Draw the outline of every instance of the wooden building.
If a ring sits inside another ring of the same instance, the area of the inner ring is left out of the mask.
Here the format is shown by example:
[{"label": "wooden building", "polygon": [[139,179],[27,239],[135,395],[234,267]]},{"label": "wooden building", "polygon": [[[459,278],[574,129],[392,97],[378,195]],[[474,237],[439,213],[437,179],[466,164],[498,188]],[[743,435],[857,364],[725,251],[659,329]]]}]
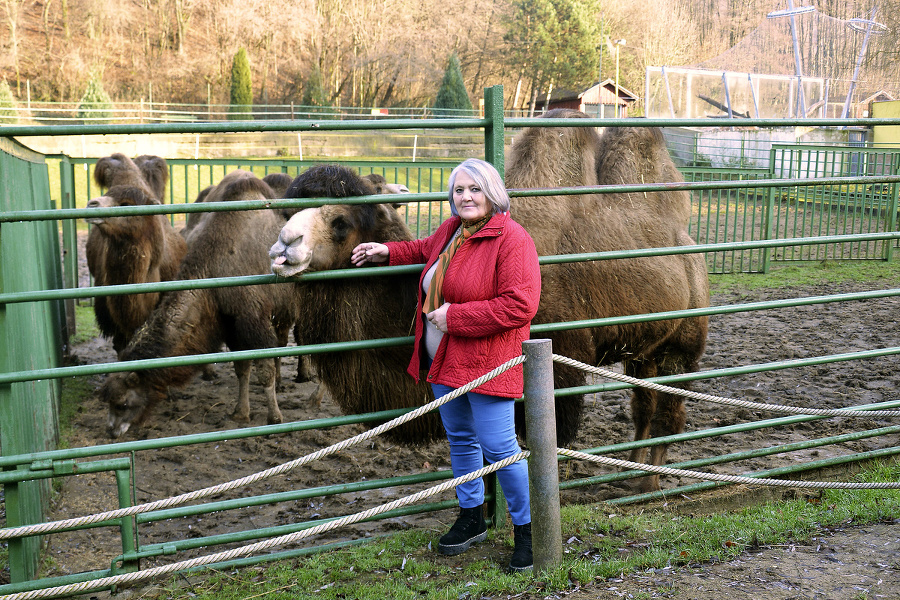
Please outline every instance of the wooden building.
[{"label": "wooden building", "polygon": [[561,89],[555,89],[551,90],[548,104],[546,93],[537,97],[535,112],[543,112],[556,108],[569,108],[579,110],[593,117],[609,118],[629,116],[629,107],[640,98],[629,90],[619,85],[617,95],[615,81],[610,78],[581,91],[576,91]]}]

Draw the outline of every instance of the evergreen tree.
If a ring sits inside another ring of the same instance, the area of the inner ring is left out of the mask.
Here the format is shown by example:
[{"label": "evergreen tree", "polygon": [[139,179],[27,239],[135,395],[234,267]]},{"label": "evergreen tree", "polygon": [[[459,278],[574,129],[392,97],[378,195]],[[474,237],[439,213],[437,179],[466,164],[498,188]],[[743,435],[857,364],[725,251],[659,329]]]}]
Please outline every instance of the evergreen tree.
[{"label": "evergreen tree", "polygon": [[98,120],[108,121],[112,119],[113,115],[111,98],[104,89],[100,75],[97,71],[93,72],[89,81],[85,92],[80,101],[77,114],[78,118],[90,122],[94,122]]},{"label": "evergreen tree", "polygon": [[599,11],[597,0],[513,0],[511,16],[504,39],[509,45],[510,50],[507,56],[508,66],[516,72],[526,72],[531,81],[532,103],[539,93],[547,91],[551,83],[556,88],[575,89],[587,85],[597,77],[597,70],[599,30],[595,16]]},{"label": "evergreen tree", "polygon": [[472,106],[463,79],[458,59],[454,53],[450,56],[434,105],[434,112],[436,116],[470,116]]},{"label": "evergreen tree", "polygon": [[252,120],[252,109],[253,101],[251,75],[249,61],[245,48],[240,48],[233,58],[231,74],[231,81],[229,115],[229,120]]},{"label": "evergreen tree", "polygon": [[14,124],[18,122],[18,119],[15,102],[13,95],[6,79],[0,81],[0,123]]},{"label": "evergreen tree", "polygon": [[317,63],[313,69],[303,88],[303,95],[301,99],[301,104],[304,110],[314,113],[329,113],[332,106],[322,82],[321,71]]}]

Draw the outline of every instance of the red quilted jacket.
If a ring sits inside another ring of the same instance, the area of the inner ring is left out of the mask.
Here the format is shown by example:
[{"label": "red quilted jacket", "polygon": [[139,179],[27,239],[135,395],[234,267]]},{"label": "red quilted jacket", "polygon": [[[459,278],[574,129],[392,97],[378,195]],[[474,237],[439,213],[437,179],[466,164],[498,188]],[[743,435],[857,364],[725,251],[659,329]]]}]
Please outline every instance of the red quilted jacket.
[{"label": "red quilted jacket", "polygon": [[[520,354],[522,342],[529,338],[531,321],[537,312],[541,287],[540,274],[534,242],[525,230],[506,213],[493,216],[489,222],[460,247],[449,264],[444,280],[443,293],[446,302],[452,303],[447,312],[448,333],[443,336],[428,374],[427,381],[458,388]],[[390,265],[427,263],[423,275],[438,258],[461,222],[457,216],[446,221],[428,238],[406,242],[388,242]],[[522,366],[518,365],[475,389],[479,393],[518,399],[523,393]],[[424,352],[423,335],[424,324],[422,283],[420,276],[414,350],[407,372],[418,381]]]}]

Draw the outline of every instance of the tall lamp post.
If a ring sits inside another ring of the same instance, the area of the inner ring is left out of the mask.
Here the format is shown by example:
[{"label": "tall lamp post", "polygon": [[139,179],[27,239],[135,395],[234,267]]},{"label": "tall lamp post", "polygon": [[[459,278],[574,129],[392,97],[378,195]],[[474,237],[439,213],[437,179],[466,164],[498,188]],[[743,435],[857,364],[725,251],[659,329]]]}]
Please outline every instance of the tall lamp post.
[{"label": "tall lamp post", "polygon": [[802,118],[806,116],[805,101],[802,80],[802,67],[795,21],[794,16],[801,14],[816,11],[816,6],[793,7],[793,0],[787,0],[788,7],[786,10],[774,11],[767,14],[767,18],[771,19],[789,16],[795,61],[796,76],[798,83],[798,104],[799,114]]},{"label": "tall lamp post", "polygon": [[619,91],[619,47],[626,44],[626,40],[624,39],[611,40],[607,37],[606,43],[610,51],[615,53],[615,117],[618,118],[620,116],[619,103],[620,96]]},{"label": "tall lamp post", "polygon": [[845,102],[842,110],[841,119],[846,118],[849,112],[849,108],[858,78],[861,65],[865,55],[869,39],[871,35],[879,35],[884,33],[889,29],[884,25],[873,20],[878,7],[873,7],[870,19],[851,19],[847,22],[847,26],[854,31],[864,32],[864,37],[859,54],[857,58],[853,75]]}]

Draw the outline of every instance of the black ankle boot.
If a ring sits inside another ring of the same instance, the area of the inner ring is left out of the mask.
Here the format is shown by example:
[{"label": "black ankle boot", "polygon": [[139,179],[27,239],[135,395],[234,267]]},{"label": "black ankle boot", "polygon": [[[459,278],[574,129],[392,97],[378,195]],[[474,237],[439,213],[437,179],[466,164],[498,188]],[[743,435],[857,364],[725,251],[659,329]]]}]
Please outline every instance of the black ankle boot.
[{"label": "black ankle boot", "polygon": [[523,525],[514,525],[514,550],[510,561],[509,568],[509,572],[519,572],[528,571],[533,568],[532,538],[531,523]]},{"label": "black ankle boot", "polygon": [[462,553],[474,544],[485,540],[487,536],[487,529],[483,514],[482,506],[470,508],[460,508],[460,512],[456,521],[449,531],[439,539],[438,550],[441,554],[453,556]]}]

